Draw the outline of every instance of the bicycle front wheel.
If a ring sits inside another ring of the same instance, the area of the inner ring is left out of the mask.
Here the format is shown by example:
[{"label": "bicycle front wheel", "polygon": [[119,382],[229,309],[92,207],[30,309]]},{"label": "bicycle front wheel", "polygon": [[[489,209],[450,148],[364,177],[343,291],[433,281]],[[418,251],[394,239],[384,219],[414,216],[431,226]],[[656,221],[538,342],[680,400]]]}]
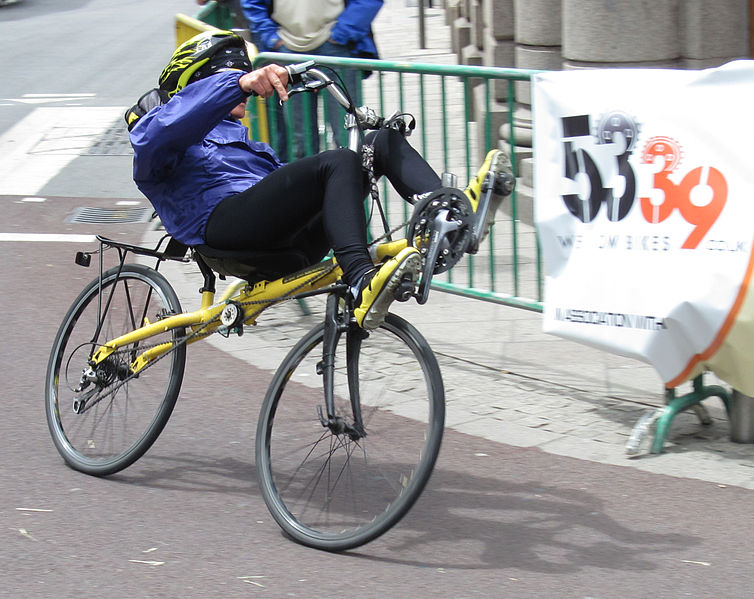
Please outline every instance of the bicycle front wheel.
[{"label": "bicycle front wheel", "polygon": [[55,445],[65,462],[76,470],[99,476],[115,473],[130,465],[145,453],[161,433],[171,414],[180,390],[185,364],[185,344],[179,344],[135,375],[130,372],[129,365],[146,347],[175,340],[184,334],[183,329],[168,331],[145,341],[132,343],[118,350],[97,366],[88,383],[82,387],[82,374],[88,369],[91,356],[101,344],[168,315],[181,312],[180,302],[166,279],[152,268],[132,264],[124,265],[119,275],[117,267],[103,273],[101,285],[98,278],[92,281],[76,299],[65,316],[54,341],[47,369],[45,406],[48,425]]},{"label": "bicycle front wheel", "polygon": [[[362,339],[356,333],[350,336],[352,363],[350,369],[346,367],[346,335],[341,336],[336,353],[334,390],[336,409],[334,416],[344,424],[342,431],[323,425],[318,408],[325,412],[320,364],[322,358],[323,324],[315,328],[292,349],[275,375],[263,403],[256,438],[256,466],[263,497],[278,525],[297,542],[324,550],[338,551],[357,547],[383,534],[400,520],[419,497],[429,479],[440,448],[444,424],[444,390],[437,360],[421,334],[404,319],[390,313],[382,325]],[[360,409],[363,428],[352,426]],[[356,409],[350,402],[355,397]]]}]

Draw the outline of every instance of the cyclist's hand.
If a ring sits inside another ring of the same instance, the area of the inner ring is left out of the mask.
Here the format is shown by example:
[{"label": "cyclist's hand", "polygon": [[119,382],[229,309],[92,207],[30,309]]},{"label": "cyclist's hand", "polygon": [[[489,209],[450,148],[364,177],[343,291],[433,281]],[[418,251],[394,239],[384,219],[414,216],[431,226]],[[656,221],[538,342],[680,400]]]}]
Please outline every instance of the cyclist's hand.
[{"label": "cyclist's hand", "polygon": [[243,91],[250,94],[254,93],[264,98],[268,98],[276,92],[282,101],[287,101],[288,97],[287,87],[288,81],[288,71],[283,67],[275,64],[271,64],[242,75],[239,79],[239,85]]}]

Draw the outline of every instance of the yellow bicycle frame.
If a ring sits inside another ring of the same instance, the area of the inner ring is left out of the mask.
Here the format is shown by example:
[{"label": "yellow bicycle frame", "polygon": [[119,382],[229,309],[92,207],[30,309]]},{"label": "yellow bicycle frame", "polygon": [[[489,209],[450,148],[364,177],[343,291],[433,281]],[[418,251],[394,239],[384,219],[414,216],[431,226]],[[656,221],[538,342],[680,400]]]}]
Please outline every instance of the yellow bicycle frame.
[{"label": "yellow bicycle frame", "polygon": [[[271,281],[264,280],[251,285],[243,280],[230,286],[216,304],[214,291],[202,291],[201,306],[199,310],[170,316],[153,323],[147,321],[139,328],[102,344],[92,356],[92,366],[100,363],[116,351],[128,345],[148,339],[158,334],[177,329],[188,328],[200,333],[186,340],[187,345],[200,340],[222,327],[219,316],[229,302],[239,303],[243,310],[243,324],[252,324],[265,309],[297,294],[309,292],[324,288],[335,283],[342,276],[342,270],[332,258],[305,269]],[[149,348],[138,355],[130,364],[131,373],[136,374],[175,346],[175,342],[169,341]],[[371,254],[375,263],[395,254],[408,245],[407,239],[402,239],[373,246]]]},{"label": "yellow bicycle frame", "polygon": [[[153,323],[146,322],[142,327],[104,343],[92,356],[92,362],[97,365],[118,349],[168,331],[183,328],[191,328],[202,333],[188,340],[189,344],[202,339],[222,326],[219,317],[225,306],[231,301],[240,303],[244,312],[243,320],[244,324],[252,324],[265,309],[285,299],[295,293],[301,293],[323,288],[336,282],[342,274],[341,268],[330,259],[303,270],[273,281],[259,281],[252,286],[244,282],[231,288],[231,293],[241,288],[234,297],[227,297],[227,291],[220,302],[214,303],[215,291],[203,291],[201,308],[196,311],[170,316]],[[133,360],[130,366],[131,373],[137,373],[154,360],[173,348],[174,342],[166,342],[143,351]]]}]

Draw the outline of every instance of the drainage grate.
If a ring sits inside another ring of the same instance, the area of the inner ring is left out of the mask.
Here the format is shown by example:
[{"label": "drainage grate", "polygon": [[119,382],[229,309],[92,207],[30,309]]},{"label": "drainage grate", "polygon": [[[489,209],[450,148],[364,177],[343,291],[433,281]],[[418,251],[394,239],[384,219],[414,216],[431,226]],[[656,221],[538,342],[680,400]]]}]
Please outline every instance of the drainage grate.
[{"label": "drainage grate", "polygon": [[84,155],[116,155],[125,156],[134,154],[131,146],[127,129],[124,124],[118,124],[111,127],[96,139],[92,145],[87,149]]},{"label": "drainage grate", "polygon": [[85,207],[81,207],[74,210],[73,214],[66,219],[66,222],[73,223],[121,224],[130,223],[141,223],[148,222],[151,218],[153,210],[150,208],[119,208],[111,209],[107,208]]}]

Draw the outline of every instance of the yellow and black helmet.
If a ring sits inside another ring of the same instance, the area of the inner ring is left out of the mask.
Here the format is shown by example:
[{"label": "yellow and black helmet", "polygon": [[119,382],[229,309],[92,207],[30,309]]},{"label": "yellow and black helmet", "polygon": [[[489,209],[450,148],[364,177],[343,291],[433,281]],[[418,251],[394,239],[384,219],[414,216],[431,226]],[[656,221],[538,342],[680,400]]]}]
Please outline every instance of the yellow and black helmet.
[{"label": "yellow and black helmet", "polygon": [[182,44],[176,49],[169,63],[163,70],[159,78],[159,88],[167,92],[170,97],[192,82],[222,70],[233,69],[248,71],[253,70],[251,64],[246,43],[242,37],[230,31],[217,30],[203,32],[193,37]]}]

